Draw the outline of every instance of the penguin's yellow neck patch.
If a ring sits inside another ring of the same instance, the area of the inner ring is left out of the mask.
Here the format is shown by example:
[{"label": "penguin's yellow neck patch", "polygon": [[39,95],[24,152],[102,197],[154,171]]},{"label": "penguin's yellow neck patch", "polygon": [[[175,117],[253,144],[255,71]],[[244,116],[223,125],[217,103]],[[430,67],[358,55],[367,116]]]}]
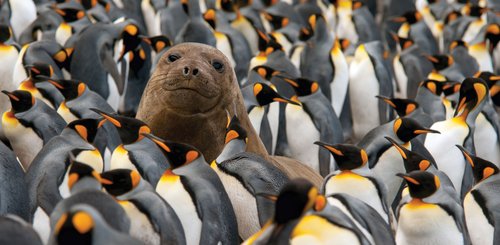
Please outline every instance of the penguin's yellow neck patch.
[{"label": "penguin's yellow neck patch", "polygon": [[123,144],[121,144],[113,151],[113,154],[115,154],[125,155],[129,152],[124,148]]},{"label": "penguin's yellow neck patch", "polygon": [[418,198],[413,198],[406,206],[407,208],[414,209],[431,209],[436,208],[436,206],[438,205],[434,204],[427,203]]},{"label": "penguin's yellow neck patch", "polygon": [[353,172],[349,170],[343,170],[337,175],[332,178],[341,179],[364,179],[366,178]]},{"label": "penguin's yellow neck patch", "polygon": [[161,177],[159,181],[161,183],[167,184],[171,184],[179,181],[180,180],[180,176],[176,175],[172,171],[172,169],[168,169]]},{"label": "penguin's yellow neck patch", "polygon": [[13,46],[2,44],[0,44],[0,52],[9,52],[15,49],[15,47]]},{"label": "penguin's yellow neck patch", "polygon": [[17,119],[12,111],[8,111],[4,113],[3,114],[2,119],[2,123],[5,125],[16,125],[18,124],[18,120]]},{"label": "penguin's yellow neck patch", "polygon": [[291,237],[292,239],[296,237],[303,236],[312,236],[321,241],[330,240],[331,235],[336,233],[329,221],[321,217],[314,215],[308,215],[303,217],[297,225],[293,231]]}]

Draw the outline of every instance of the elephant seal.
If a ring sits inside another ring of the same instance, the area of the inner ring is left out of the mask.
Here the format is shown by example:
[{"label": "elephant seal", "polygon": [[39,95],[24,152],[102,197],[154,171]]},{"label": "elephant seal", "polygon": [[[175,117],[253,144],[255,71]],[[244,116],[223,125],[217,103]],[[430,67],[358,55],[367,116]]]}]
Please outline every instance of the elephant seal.
[{"label": "elephant seal", "polygon": [[321,176],[299,162],[290,158],[269,156],[264,146],[252,126],[248,117],[234,71],[225,55],[217,49],[207,45],[195,43],[183,43],[170,48],[160,59],[143,93],[136,117],[148,124],[155,135],[169,140],[187,143],[193,145],[201,151],[208,163],[214,160],[220,153],[224,146],[225,131],[227,123],[227,113],[238,116],[242,125],[248,133],[247,151],[255,153],[260,155],[283,171],[290,178],[300,177],[307,178],[320,187],[322,180]]}]

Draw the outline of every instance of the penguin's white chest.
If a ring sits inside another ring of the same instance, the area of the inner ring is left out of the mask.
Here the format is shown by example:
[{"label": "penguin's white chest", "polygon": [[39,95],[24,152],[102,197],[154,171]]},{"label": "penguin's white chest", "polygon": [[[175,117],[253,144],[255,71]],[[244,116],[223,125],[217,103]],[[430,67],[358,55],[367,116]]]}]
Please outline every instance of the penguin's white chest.
[{"label": "penguin's white chest", "polygon": [[286,121],[286,131],[288,143],[291,153],[291,157],[302,162],[303,163],[312,168],[317,172],[319,172],[319,161],[318,157],[319,147],[313,143],[320,139],[320,132],[315,126],[311,118],[302,107],[290,104],[288,104],[285,109]]},{"label": "penguin's white chest", "polygon": [[359,199],[375,209],[381,216],[386,222],[389,222],[388,215],[384,210],[381,199],[379,195],[376,187],[373,182],[366,178],[362,176],[352,173],[346,172],[348,173],[341,173],[337,175],[330,178],[327,182],[325,188],[325,195],[328,195],[338,193],[343,193],[351,195]]},{"label": "penguin's white chest", "polygon": [[497,133],[491,124],[481,112],[477,118],[475,123],[476,127],[474,133],[474,142],[476,151],[476,155],[491,162],[497,164],[495,165],[500,166],[500,144],[498,140],[498,135]]},{"label": "penguin's white chest", "polygon": [[277,143],[278,134],[279,126],[279,111],[280,103],[272,103],[270,104],[269,105],[269,109],[267,115],[267,116],[271,130],[272,138],[272,150],[271,155],[274,155]]},{"label": "penguin's white chest", "polygon": [[143,213],[132,203],[128,201],[119,201],[119,203],[125,211],[130,219],[131,223],[129,233],[130,231],[130,235],[142,241],[146,244],[156,245],[156,244],[160,245],[160,237],[158,233],[154,229],[148,217]]},{"label": "penguin's white chest", "polygon": [[360,244],[359,240],[355,234],[351,231],[342,227],[336,225],[321,217],[317,216],[310,215],[301,219],[301,220],[294,229],[291,240],[290,239],[290,244],[294,245],[298,245],[319,244],[343,244],[347,245],[356,244]]},{"label": "penguin's white chest", "polygon": [[290,56],[290,60],[294,66],[298,69],[300,69],[301,55],[304,48],[304,45],[297,45]]},{"label": "penguin's white chest", "polygon": [[193,200],[181,182],[179,177],[168,177],[162,176],[156,188],[157,193],[173,208],[180,220],[185,232],[187,244],[199,244],[201,234],[202,222],[199,217]]},{"label": "penguin's white chest", "polygon": [[383,180],[386,185],[387,189],[387,200],[389,204],[393,201],[400,187],[402,182],[402,178],[397,177],[396,174],[401,173],[405,173],[404,163],[399,152],[392,146],[383,153],[380,157],[377,163],[373,169],[372,167],[372,171],[379,179]]},{"label": "penguin's white chest", "polygon": [[429,151],[435,159],[438,169],[446,173],[449,177],[458,193],[460,193],[466,163],[460,150],[454,145],[463,145],[466,138],[469,133],[468,127],[465,123],[461,122],[455,118],[449,120],[438,122],[432,125],[431,129],[438,130],[441,134],[427,134],[424,145]]},{"label": "penguin's white chest", "polygon": [[347,62],[344,55],[340,49],[335,49],[331,55],[331,59],[334,65],[335,71],[335,75],[332,82],[330,83],[332,103],[332,106],[337,116],[340,116],[346,98],[349,80],[349,70]]},{"label": "penguin's white chest", "polygon": [[82,163],[84,163],[93,168],[96,172],[101,173],[104,171],[104,162],[102,156],[98,150],[94,149],[95,150],[86,150],[81,152],[76,156],[76,160]]},{"label": "penguin's white chest", "polygon": [[232,46],[228,38],[225,34],[219,32],[215,32],[216,44],[216,48],[220,50],[229,60],[230,63],[233,68],[236,66],[236,63],[233,56],[231,46],[232,48]]},{"label": "penguin's white chest", "polygon": [[365,236],[371,244],[375,244],[375,242],[371,233],[356,220],[346,206],[341,202],[338,199],[332,198],[331,197],[327,199],[329,205],[334,206],[338,208],[351,219],[356,226]]},{"label": "penguin's white chest", "polygon": [[35,20],[37,15],[36,11],[36,7],[33,1],[6,0],[10,2],[11,12],[11,17],[10,22],[12,26],[13,32],[16,38],[19,38],[22,32]]},{"label": "penguin's white chest", "polygon": [[225,189],[229,197],[235,213],[237,219],[239,234],[241,238],[245,240],[257,232],[258,232],[261,227],[259,222],[257,206],[255,198],[241,183],[241,182],[234,177],[225,173],[224,173],[217,168],[214,168],[224,186]]},{"label": "penguin's white chest", "polygon": [[117,169],[124,169],[137,170],[136,166],[130,161],[129,152],[122,146],[124,145],[119,145],[113,152],[111,156],[110,166],[110,170]]},{"label": "penguin's white chest", "polygon": [[393,66],[396,80],[399,89],[398,89],[395,94],[396,97],[405,98],[407,97],[407,87],[408,77],[407,77],[402,64],[400,61],[400,56],[398,55],[394,58],[393,62]]},{"label": "penguin's white chest", "polygon": [[57,112],[65,121],[65,122],[69,124],[70,123],[73,121],[78,120],[79,118],[75,116],[65,104],[65,102],[63,102],[59,107],[57,110]]},{"label": "penguin's white chest", "polygon": [[491,56],[484,45],[485,44],[475,44],[477,45],[472,45],[468,50],[470,55],[474,57],[477,62],[478,62],[480,71],[484,71],[493,72],[493,61]]},{"label": "penguin's white chest", "polygon": [[488,221],[484,214],[482,208],[478,204],[474,197],[470,192],[465,196],[464,203],[464,209],[465,219],[471,240],[472,244],[493,244],[494,238],[494,232],[495,228]]},{"label": "penguin's white chest", "polygon": [[[12,46],[0,45],[0,62],[2,65],[0,68],[0,77],[2,77],[2,83],[0,83],[0,88],[10,91],[15,89],[17,87],[12,84],[14,69],[19,53],[16,48]],[[7,96],[4,97],[7,98]]]},{"label": "penguin's white chest", "polygon": [[400,245],[409,244],[463,244],[463,237],[458,229],[454,219],[444,210],[437,205],[431,204],[425,204],[416,207],[410,204],[406,204],[401,208],[396,235],[396,244]]},{"label": "penguin's white chest", "polygon": [[265,114],[265,108],[260,106],[255,106],[249,113],[249,118],[251,123],[255,130],[257,134],[260,134],[261,126],[262,121]]},{"label": "penguin's white chest", "polygon": [[[245,38],[248,42],[252,52],[252,54],[255,54],[258,50],[258,37],[256,32],[254,28],[251,23],[250,23],[244,19],[236,19],[235,21],[231,23],[231,26],[242,33]],[[249,70],[252,68],[250,66]]]}]

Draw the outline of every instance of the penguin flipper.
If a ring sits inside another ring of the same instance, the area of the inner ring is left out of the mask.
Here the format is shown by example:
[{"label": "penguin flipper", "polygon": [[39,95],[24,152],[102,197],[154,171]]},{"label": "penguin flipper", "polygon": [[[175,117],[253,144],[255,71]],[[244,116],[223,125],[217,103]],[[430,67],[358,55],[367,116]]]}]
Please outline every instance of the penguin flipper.
[{"label": "penguin flipper", "polygon": [[130,200],[140,211],[147,215],[154,228],[160,235],[160,244],[186,244],[185,233],[181,223],[176,213],[170,205],[154,192],[150,191],[143,191],[135,196],[134,199]]},{"label": "penguin flipper", "polygon": [[259,135],[261,140],[265,147],[268,153],[268,154],[272,154],[272,134],[269,122],[267,115],[268,111],[269,111],[269,107],[267,105],[266,111],[263,117],[261,122]]},{"label": "penguin flipper", "polygon": [[137,143],[128,145],[126,147],[129,153],[131,160],[145,180],[149,182],[151,185],[155,186],[161,177],[162,174],[170,167],[167,160],[159,149],[153,146],[154,143],[150,139],[145,139]]},{"label": "penguin flipper", "polygon": [[460,196],[462,201],[463,199],[465,196],[472,188],[474,184],[473,174],[471,165],[467,163],[465,163],[465,168],[462,180],[462,185],[460,189]]},{"label": "penguin flipper", "polygon": [[[66,125],[66,123],[62,117],[55,111],[43,102],[39,100],[37,100],[34,106],[28,111],[16,114],[16,116],[20,122],[24,125],[32,126],[33,129],[36,133],[43,141],[44,146],[50,139],[60,134]],[[29,113],[33,110],[33,111],[37,113]]]}]

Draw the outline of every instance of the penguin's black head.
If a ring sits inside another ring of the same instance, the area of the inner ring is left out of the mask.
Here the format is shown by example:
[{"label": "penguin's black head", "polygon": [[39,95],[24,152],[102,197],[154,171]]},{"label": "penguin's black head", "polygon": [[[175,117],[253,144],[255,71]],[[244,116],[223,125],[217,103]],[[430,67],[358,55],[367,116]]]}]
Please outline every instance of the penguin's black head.
[{"label": "penguin's black head", "polygon": [[432,64],[435,70],[440,71],[450,66],[454,63],[454,59],[449,55],[434,55],[430,56],[426,56],[426,57]]},{"label": "penguin's black head", "polygon": [[123,29],[121,37],[122,37],[123,43],[123,49],[119,58],[119,60],[121,60],[125,54],[136,49],[139,45],[141,42],[141,38],[139,38],[140,34],[140,30],[138,26],[137,25],[133,23],[128,23]]},{"label": "penguin's black head", "polygon": [[90,109],[105,118],[100,122],[101,126],[104,122],[104,121],[108,121],[112,123],[117,129],[120,136],[121,142],[125,145],[131,144],[141,140],[144,138],[143,133],[151,133],[151,130],[147,124],[142,121],[138,119],[133,118],[114,114],[107,113],[94,108]]},{"label": "penguin's black head", "polygon": [[500,40],[500,25],[495,23],[489,25],[486,30],[485,39],[489,40],[489,48],[490,52],[493,52],[497,45]]},{"label": "penguin's black head", "polygon": [[1,91],[8,96],[11,102],[12,109],[11,110],[14,114],[16,113],[20,113],[29,110],[34,105],[36,101],[34,96],[30,95],[32,94],[27,91],[21,90],[15,90],[11,92],[9,92],[5,90]]},{"label": "penguin's black head", "polygon": [[418,22],[422,19],[422,15],[417,11],[409,11],[405,13],[402,16],[394,18],[393,21],[396,22],[406,22],[411,25],[412,24],[414,24]]},{"label": "penguin's black head", "polygon": [[338,41],[340,45],[341,50],[344,52],[348,49],[351,44],[349,40],[344,38],[340,38],[342,39],[338,39]]},{"label": "penguin's black head", "polygon": [[264,31],[257,29],[258,37],[258,50],[260,51],[259,55],[261,56],[265,56],[267,45],[269,41],[269,37]]},{"label": "penguin's black head", "polygon": [[426,171],[414,171],[407,174],[400,173],[396,175],[406,180],[408,186],[410,195],[413,198],[422,199],[430,196],[436,192],[440,187],[440,181],[438,176]]},{"label": "penguin's black head", "polygon": [[297,96],[305,96],[310,95],[317,92],[320,88],[318,83],[314,81],[310,80],[306,78],[297,78],[293,79],[289,78],[283,78],[286,82],[292,86],[295,91]]},{"label": "penguin's black head", "polygon": [[221,9],[228,12],[232,12],[234,9],[235,5],[234,1],[235,2],[237,1],[227,0],[218,0],[220,3]]},{"label": "penguin's black head", "polygon": [[44,81],[52,76],[54,72],[52,67],[50,64],[37,62],[30,65],[26,65],[25,68],[26,71],[33,80],[33,82]]},{"label": "penguin's black head", "polygon": [[242,126],[237,116],[235,116],[237,115],[233,116],[229,122],[227,129],[226,127],[226,130],[225,145],[234,139],[238,139],[242,140],[247,141],[247,133],[245,129]]},{"label": "penguin's black head", "polygon": [[498,174],[500,170],[499,169],[496,165],[491,162],[473,155],[469,152],[463,147],[459,145],[456,145],[461,151],[464,156],[466,160],[471,166],[473,170],[473,174],[474,178],[476,184],[494,175]]},{"label": "penguin's black head", "polygon": [[464,12],[468,15],[472,17],[477,17],[477,18],[481,17],[482,14],[487,12],[487,9],[475,4],[471,5],[472,4],[466,4],[464,7]]},{"label": "penguin's black head", "polygon": [[445,97],[447,97],[455,94],[459,92],[460,91],[461,83],[453,81],[446,81],[443,85],[443,93]]},{"label": "penguin's black head", "polygon": [[87,87],[86,84],[80,81],[75,80],[55,79],[48,79],[47,81],[56,87],[59,91],[64,97],[66,101],[70,101],[77,98],[82,95],[85,91]]},{"label": "penguin's black head", "polygon": [[489,94],[488,86],[485,81],[480,78],[466,78],[462,83],[460,90],[460,95],[458,104],[454,114],[455,117],[459,115],[463,118],[466,118],[470,112],[476,109],[485,99]]},{"label": "penguin's black head", "polygon": [[264,15],[265,19],[273,26],[273,30],[277,30],[282,28],[288,25],[289,24],[289,20],[288,17],[284,16],[280,16],[271,14],[267,12],[265,12]]},{"label": "penguin's black head", "polygon": [[406,38],[402,37],[398,37],[398,39],[397,40],[401,48],[401,50],[404,50],[412,46],[414,43],[413,39],[409,38],[411,37]]},{"label": "penguin's black head", "polygon": [[459,11],[455,10],[447,14],[444,20],[444,24],[447,25],[452,22],[459,18],[463,14]]},{"label": "penguin's black head", "polygon": [[84,211],[75,211],[77,212],[64,213],[57,222],[54,229],[56,238],[58,244],[92,244],[92,233],[95,226],[94,220],[92,216],[88,213]]},{"label": "penguin's black head", "polygon": [[156,53],[159,53],[165,49],[171,47],[173,44],[171,40],[167,37],[164,35],[158,35],[160,36],[148,37],[142,37],[142,40],[148,44],[154,49]]},{"label": "penguin's black head", "polygon": [[262,3],[267,7],[273,6],[274,5],[280,1],[278,0],[262,0]]},{"label": "penguin's black head", "polygon": [[281,72],[274,69],[268,66],[264,65],[258,65],[260,66],[256,66],[251,70],[259,74],[259,76],[263,78],[268,81],[270,81],[274,75],[279,75]]},{"label": "penguin's black head", "polygon": [[256,99],[260,106],[264,106],[269,104],[273,102],[277,102],[290,103],[298,105],[298,103],[291,100],[285,98],[280,95],[272,88],[268,85],[264,83],[256,83],[254,84],[253,85],[253,89],[254,95]]},{"label": "penguin's black head", "polygon": [[13,36],[12,31],[10,27],[10,26],[4,24],[0,24],[0,43],[3,43],[9,40]]},{"label": "penguin's black head", "polygon": [[158,137],[151,134],[142,134],[146,137],[150,139],[157,144],[162,151],[165,156],[169,161],[170,164],[173,169],[186,165],[194,161],[202,156],[199,150],[198,151],[195,147],[188,144],[172,142],[172,141],[162,139]]},{"label": "penguin's black head", "polygon": [[269,34],[269,40],[267,43],[265,52],[267,56],[268,55],[278,50],[283,51],[283,47],[282,46],[272,34]]},{"label": "penguin's black head", "polygon": [[399,144],[393,139],[389,137],[384,137],[389,141],[390,141],[395,148],[400,154],[403,159],[405,169],[407,173],[418,170],[424,171],[428,169],[431,165],[436,165],[418,153],[407,149],[403,146]]},{"label": "penguin's black head", "polygon": [[304,42],[308,40],[313,36],[314,32],[310,27],[303,27],[300,29],[299,36],[299,40]]},{"label": "penguin's black head", "polygon": [[138,186],[141,180],[141,176],[138,172],[134,170],[124,169],[116,169],[108,171],[101,174],[101,183],[108,193],[116,197],[124,194],[132,190]]},{"label": "penguin's black head", "polygon": [[416,110],[419,106],[419,105],[416,101],[409,99],[390,98],[382,96],[376,96],[377,98],[382,100],[388,104],[390,106],[397,112],[398,116],[403,117],[410,114],[411,113]]},{"label": "penguin's black head", "polygon": [[82,119],[76,120],[68,124],[67,127],[70,128],[75,131],[84,139],[88,142],[93,142],[95,138],[98,129],[99,121],[96,119],[85,118],[87,119]]},{"label": "penguin's black head", "polygon": [[332,145],[320,142],[313,142],[316,144],[327,149],[331,153],[335,160],[340,170],[344,171],[345,170],[351,170],[359,168],[365,165],[368,161],[368,156],[365,150],[355,145],[351,144],[336,144]]},{"label": "penguin's black head", "polygon": [[427,90],[436,95],[439,96],[443,93],[443,88],[444,84],[445,83],[434,80],[426,80],[420,84],[420,87],[427,89]]},{"label": "penguin's black head", "polygon": [[500,81],[500,76],[498,76],[490,72],[486,71],[481,71],[483,72],[479,72],[474,75],[475,78],[480,78],[484,80],[487,84],[490,89],[494,86],[493,85]]},{"label": "penguin's black head", "polygon": [[85,10],[81,4],[77,2],[73,1],[69,2],[56,5],[52,5],[51,8],[59,15],[63,18],[64,22],[70,23],[73,22],[77,21],[85,17],[86,15]]},{"label": "penguin's black head", "polygon": [[321,194],[320,196],[318,190],[309,180],[298,178],[289,181],[281,190],[276,201],[274,221],[279,225],[285,224],[291,221],[298,219],[308,211],[313,209],[320,210],[325,206],[325,199]]},{"label": "penguin's black head", "polygon": [[86,178],[92,178],[99,182],[101,182],[101,178],[99,174],[90,166],[84,163],[79,162],[73,159],[71,159],[71,164],[69,169],[68,178],[68,186],[70,191],[76,183],[80,180]]},{"label": "penguin's black head", "polygon": [[215,30],[216,28],[216,11],[213,9],[208,9],[203,15],[204,20]]},{"label": "penguin's black head", "polygon": [[395,133],[400,140],[404,142],[408,142],[414,138],[421,134],[434,133],[440,133],[439,131],[433,130],[422,126],[415,120],[411,118],[403,117],[404,118],[399,118],[394,121],[393,128],[394,133]]},{"label": "penguin's black head", "polygon": [[461,40],[455,40],[450,44],[449,48],[450,52],[454,50],[455,48],[459,47],[463,47],[468,48],[468,44],[465,41]]}]

